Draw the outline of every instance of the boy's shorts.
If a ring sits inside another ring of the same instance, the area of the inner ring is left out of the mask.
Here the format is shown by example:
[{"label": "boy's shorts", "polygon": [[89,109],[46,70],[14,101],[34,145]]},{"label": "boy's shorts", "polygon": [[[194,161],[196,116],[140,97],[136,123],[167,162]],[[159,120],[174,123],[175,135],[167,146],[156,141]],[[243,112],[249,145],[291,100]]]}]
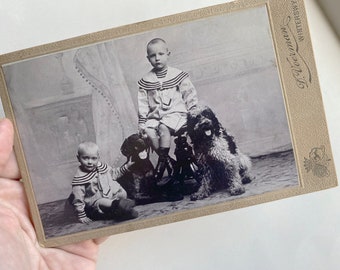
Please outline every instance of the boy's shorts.
[{"label": "boy's shorts", "polygon": [[146,129],[147,128],[151,128],[158,129],[159,124],[163,124],[169,128],[173,131],[176,132],[181,128],[187,123],[187,114],[185,113],[175,113],[168,114],[164,115],[161,119],[148,119],[145,124]]}]

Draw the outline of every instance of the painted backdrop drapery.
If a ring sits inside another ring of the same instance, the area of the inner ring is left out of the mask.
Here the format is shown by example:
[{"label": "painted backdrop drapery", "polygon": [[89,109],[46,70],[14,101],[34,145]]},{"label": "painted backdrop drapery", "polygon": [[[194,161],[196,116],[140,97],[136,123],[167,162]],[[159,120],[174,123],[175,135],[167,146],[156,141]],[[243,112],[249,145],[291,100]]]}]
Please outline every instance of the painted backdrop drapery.
[{"label": "painted backdrop drapery", "polygon": [[92,86],[93,114],[94,124],[96,136],[96,141],[100,148],[101,158],[110,164],[114,165],[120,165],[121,160],[120,147],[124,139],[131,134],[137,131],[137,113],[131,96],[126,83],[117,55],[119,53],[112,42],[108,42],[103,44],[79,49],[74,57],[74,61],[76,68],[81,76]]}]

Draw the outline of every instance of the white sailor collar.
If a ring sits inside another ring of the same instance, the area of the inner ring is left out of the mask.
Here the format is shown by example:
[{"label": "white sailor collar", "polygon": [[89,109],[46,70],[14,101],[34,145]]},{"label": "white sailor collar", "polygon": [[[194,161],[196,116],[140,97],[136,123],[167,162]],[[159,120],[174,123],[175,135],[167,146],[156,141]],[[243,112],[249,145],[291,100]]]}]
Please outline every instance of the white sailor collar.
[{"label": "white sailor collar", "polygon": [[189,76],[188,73],[175,68],[169,67],[167,69],[167,73],[165,77],[161,79],[157,78],[157,76],[154,70],[152,70],[145,75],[138,83],[139,87],[145,90],[169,89],[170,88],[177,87],[183,80]]},{"label": "white sailor collar", "polygon": [[82,185],[88,183],[95,177],[96,177],[97,173],[102,174],[104,174],[108,172],[109,170],[109,168],[107,164],[99,162],[96,168],[95,168],[90,172],[85,172],[80,169],[80,167],[79,166],[75,176],[74,177],[72,183],[72,185]]}]

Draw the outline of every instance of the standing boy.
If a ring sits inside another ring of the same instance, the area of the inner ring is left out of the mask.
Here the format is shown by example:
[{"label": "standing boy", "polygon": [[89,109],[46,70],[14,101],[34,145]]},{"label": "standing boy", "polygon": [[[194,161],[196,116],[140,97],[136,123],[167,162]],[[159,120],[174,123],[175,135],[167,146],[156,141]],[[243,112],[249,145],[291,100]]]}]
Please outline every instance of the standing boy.
[{"label": "standing boy", "polygon": [[139,121],[139,132],[146,135],[150,141],[152,148],[158,153],[159,159],[155,171],[156,180],[160,181],[166,168],[170,174],[172,170],[171,160],[168,155],[171,142],[171,136],[186,124],[187,112],[197,105],[197,95],[196,90],[189,78],[188,73],[175,68],[169,67],[167,63],[170,55],[166,42],[160,38],[156,38],[147,43],[147,58],[153,68],[138,82],[139,89],[138,93]]}]

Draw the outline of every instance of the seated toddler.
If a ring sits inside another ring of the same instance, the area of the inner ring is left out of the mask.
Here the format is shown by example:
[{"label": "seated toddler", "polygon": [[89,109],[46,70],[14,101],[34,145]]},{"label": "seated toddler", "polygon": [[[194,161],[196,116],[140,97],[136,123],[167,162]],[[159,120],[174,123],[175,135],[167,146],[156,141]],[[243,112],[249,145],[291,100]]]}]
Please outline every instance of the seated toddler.
[{"label": "seated toddler", "polygon": [[79,145],[77,158],[80,163],[72,182],[72,203],[77,214],[78,220],[82,223],[87,223],[97,219],[116,219],[123,220],[135,218],[139,215],[133,208],[135,204],[133,200],[127,199],[127,193],[116,180],[118,178],[125,174],[133,164],[133,162],[129,161],[121,167],[117,168],[113,168],[106,164],[99,161],[99,147],[94,142],[84,142]]}]

